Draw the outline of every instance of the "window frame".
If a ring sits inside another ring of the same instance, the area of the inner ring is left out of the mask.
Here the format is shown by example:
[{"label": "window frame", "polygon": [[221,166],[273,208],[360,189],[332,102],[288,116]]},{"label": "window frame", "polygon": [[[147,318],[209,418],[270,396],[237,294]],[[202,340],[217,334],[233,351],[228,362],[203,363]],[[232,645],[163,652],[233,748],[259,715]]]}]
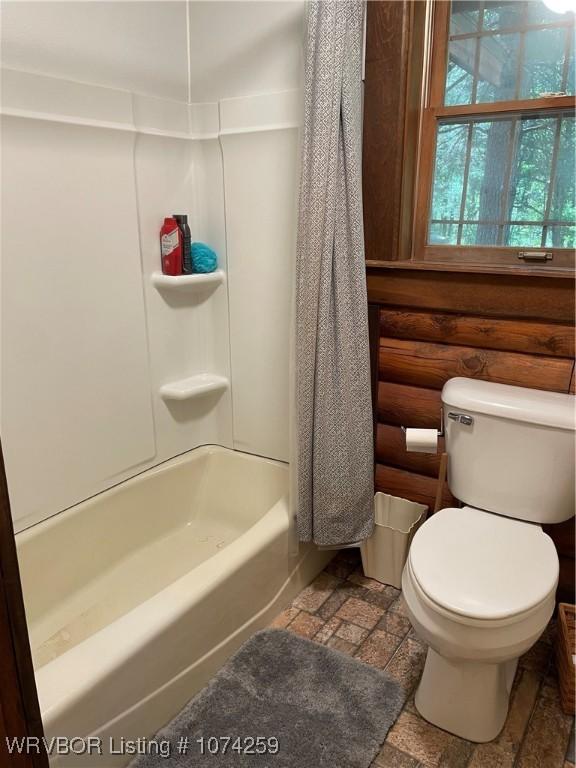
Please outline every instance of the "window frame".
[{"label": "window frame", "polygon": [[[412,261],[457,266],[497,266],[546,269],[575,269],[574,250],[549,247],[535,247],[444,245],[428,243],[428,228],[431,209],[437,128],[440,120],[447,118],[486,117],[492,116],[499,117],[521,113],[525,115],[542,115],[568,109],[574,111],[576,107],[576,96],[560,96],[518,100],[498,101],[486,103],[443,106],[448,55],[451,0],[429,0],[428,50],[425,56],[426,66],[425,81],[418,148],[418,169],[416,189],[412,257]],[[518,254],[523,251],[542,253],[551,253],[553,257],[551,261],[533,261],[520,259]]]}]

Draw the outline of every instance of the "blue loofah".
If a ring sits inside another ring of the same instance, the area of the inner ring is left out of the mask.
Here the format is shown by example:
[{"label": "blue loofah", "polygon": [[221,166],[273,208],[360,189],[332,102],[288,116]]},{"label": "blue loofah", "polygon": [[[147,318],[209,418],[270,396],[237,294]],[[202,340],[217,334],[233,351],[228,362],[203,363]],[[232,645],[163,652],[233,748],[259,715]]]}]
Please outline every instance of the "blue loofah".
[{"label": "blue loofah", "polygon": [[193,267],[194,272],[199,273],[207,273],[214,272],[217,268],[217,255],[208,245],[198,242],[193,242],[191,245],[191,251]]}]

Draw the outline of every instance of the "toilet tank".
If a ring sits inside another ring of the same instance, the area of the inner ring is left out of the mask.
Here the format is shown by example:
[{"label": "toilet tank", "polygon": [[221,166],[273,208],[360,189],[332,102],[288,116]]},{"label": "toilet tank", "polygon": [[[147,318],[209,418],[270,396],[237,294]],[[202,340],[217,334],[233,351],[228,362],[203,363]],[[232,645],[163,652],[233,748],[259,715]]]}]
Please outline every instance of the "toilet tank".
[{"label": "toilet tank", "polygon": [[468,505],[510,517],[544,524],[562,522],[574,515],[576,413],[574,396],[461,378],[453,378],[446,383],[442,391],[442,402],[448,461],[448,484],[455,497]]}]

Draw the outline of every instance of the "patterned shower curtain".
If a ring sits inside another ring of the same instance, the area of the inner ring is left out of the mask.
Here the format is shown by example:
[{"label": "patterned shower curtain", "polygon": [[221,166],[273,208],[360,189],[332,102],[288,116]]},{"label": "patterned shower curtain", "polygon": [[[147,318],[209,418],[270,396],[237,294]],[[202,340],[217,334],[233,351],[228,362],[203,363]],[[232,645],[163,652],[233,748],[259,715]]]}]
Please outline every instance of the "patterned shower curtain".
[{"label": "patterned shower curtain", "polygon": [[305,104],[296,273],[296,369],[297,515],[300,540],[328,546],[353,543],[368,537],[373,529],[373,434],[361,187],[361,142],[363,2],[327,0],[309,3],[305,73]]}]

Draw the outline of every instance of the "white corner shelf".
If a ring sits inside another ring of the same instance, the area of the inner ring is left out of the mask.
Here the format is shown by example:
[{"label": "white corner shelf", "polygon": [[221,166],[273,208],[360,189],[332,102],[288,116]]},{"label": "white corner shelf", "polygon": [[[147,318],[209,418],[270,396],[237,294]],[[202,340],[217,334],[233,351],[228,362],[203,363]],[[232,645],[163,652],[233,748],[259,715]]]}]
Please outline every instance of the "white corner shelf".
[{"label": "white corner shelf", "polygon": [[223,270],[217,270],[210,273],[198,273],[174,276],[166,275],[161,272],[154,272],[152,275],[152,283],[157,289],[194,290],[194,288],[211,287],[215,287],[225,281],[225,274]]},{"label": "white corner shelf", "polygon": [[195,398],[208,393],[222,392],[229,387],[229,380],[225,377],[213,374],[203,373],[184,379],[175,381],[161,386],[159,391],[161,396],[164,400],[170,400],[183,401]]}]

